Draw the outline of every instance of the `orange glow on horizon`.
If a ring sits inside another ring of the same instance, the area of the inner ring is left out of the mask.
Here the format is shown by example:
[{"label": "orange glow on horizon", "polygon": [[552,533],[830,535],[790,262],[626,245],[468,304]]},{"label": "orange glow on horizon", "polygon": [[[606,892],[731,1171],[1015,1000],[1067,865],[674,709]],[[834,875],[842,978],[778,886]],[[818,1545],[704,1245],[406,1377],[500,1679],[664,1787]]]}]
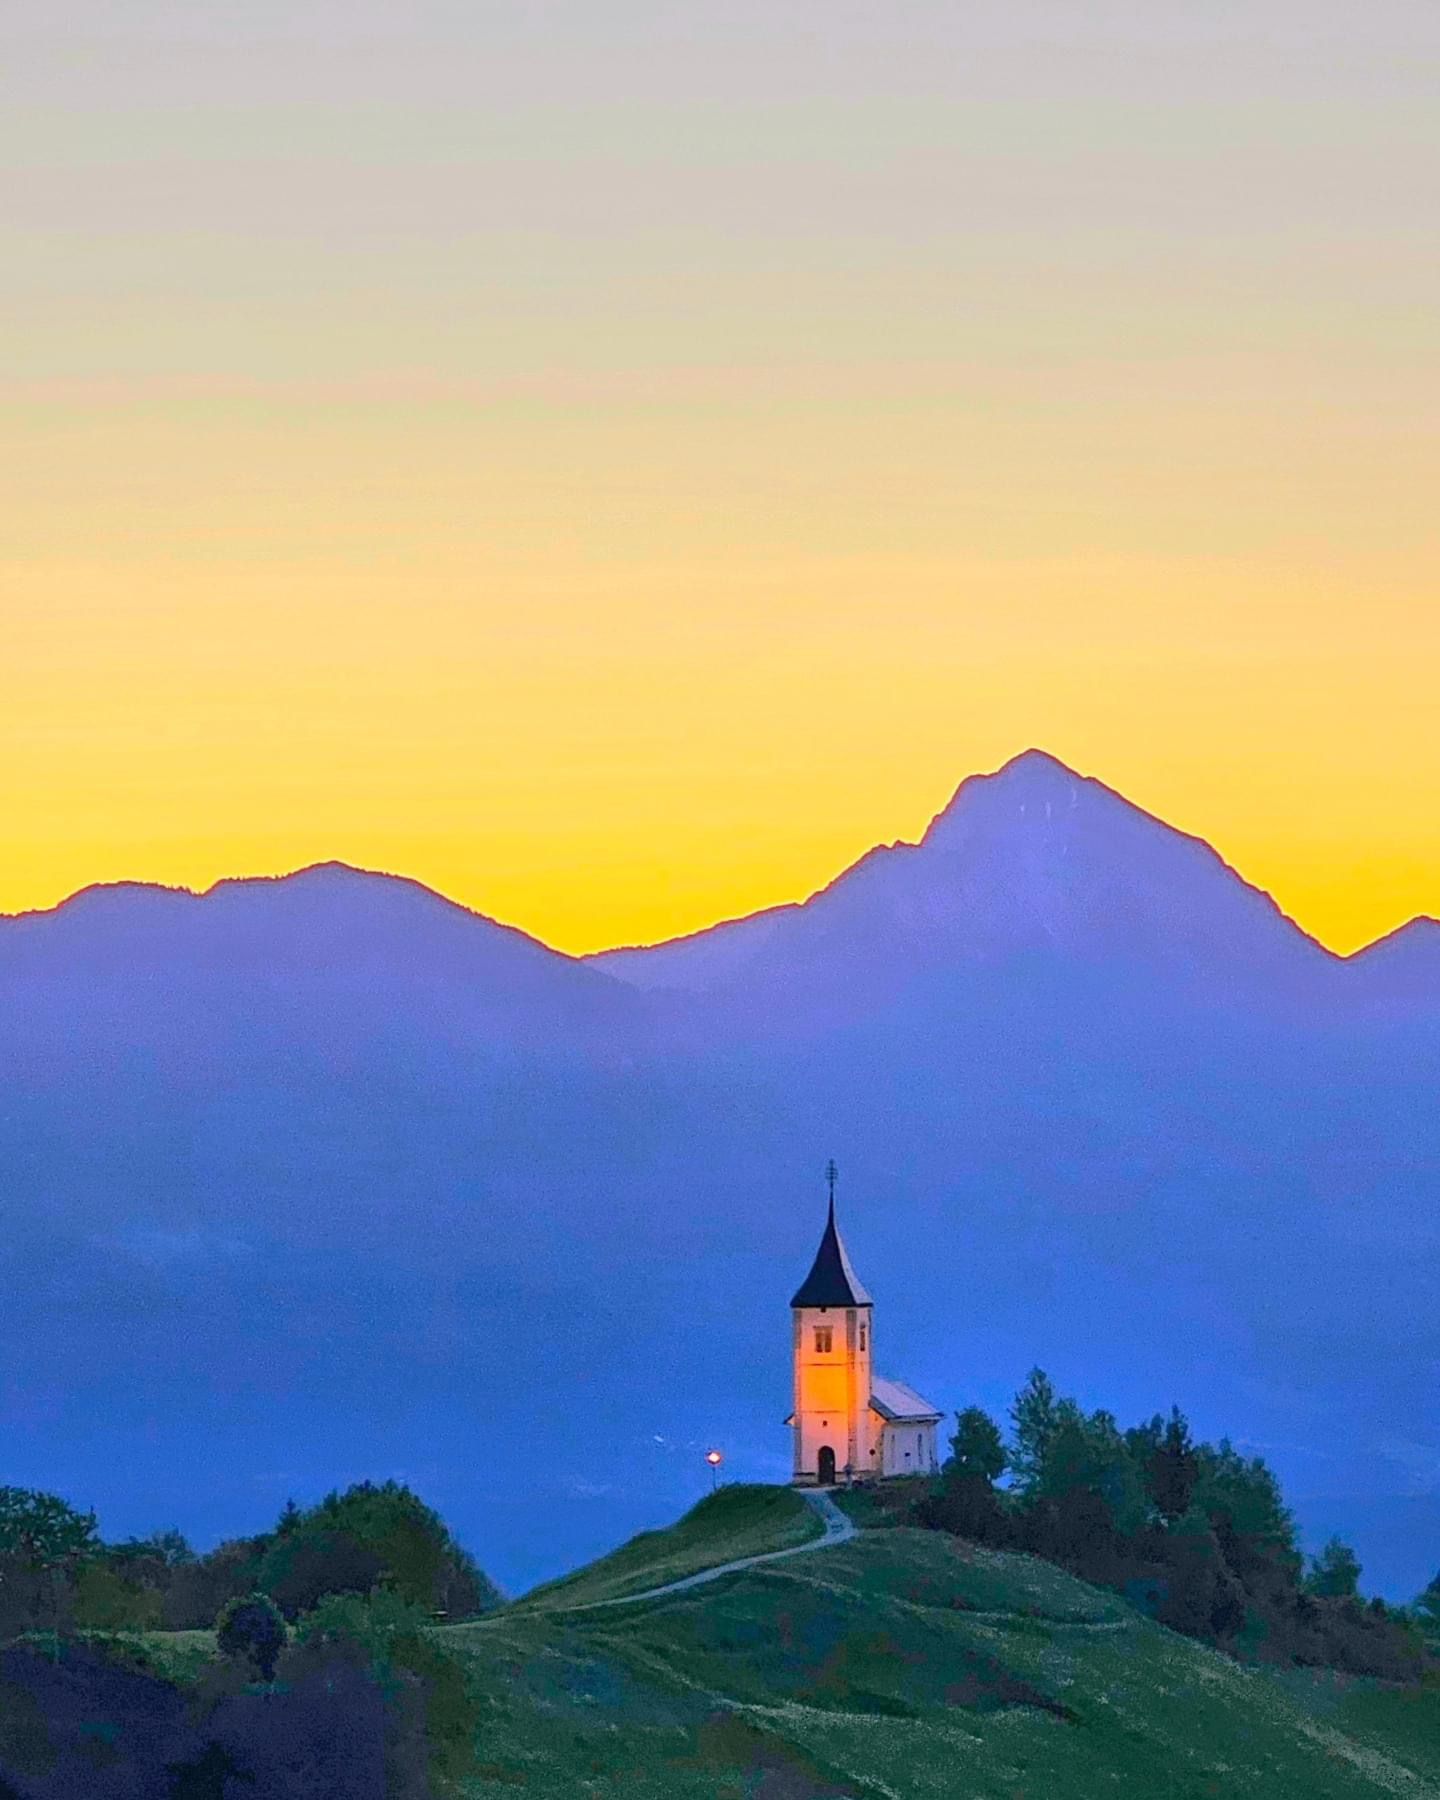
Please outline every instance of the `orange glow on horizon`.
[{"label": "orange glow on horizon", "polygon": [[[1110,573],[1108,613],[1066,604],[1099,581],[1068,569],[974,570],[960,602],[945,571],[799,570],[783,578],[736,574],[736,593],[676,618],[662,603],[602,594],[487,613],[449,603],[422,609],[372,591],[368,607],[307,601],[276,577],[273,607],[257,606],[252,576],[222,605],[212,576],[205,610],[189,606],[190,573],[147,574],[149,608],[87,605],[82,584],[10,633],[8,669],[18,676],[0,720],[0,755],[13,780],[0,819],[0,911],[48,907],[90,882],[137,879],[202,889],[224,876],[280,873],[330,858],[403,874],[570,952],[658,940],[813,892],[876,843],[917,838],[962,778],[1036,743],[1179,828],[1202,836],[1324,943],[1347,952],[1420,913],[1440,911],[1440,744],[1429,672],[1440,655],[1438,616],[1397,601],[1388,632],[1353,632],[1338,599],[1299,652],[1274,642],[1293,622],[1273,615],[1267,642],[1260,603],[1226,623],[1201,591],[1161,614],[1142,595],[1163,571]],[[889,606],[866,605],[869,584],[892,595]]]},{"label": "orange glow on horizon", "polygon": [[917,837],[963,777],[1036,744],[1215,848],[1322,941],[1345,952],[1440,904],[1439,263],[1433,253],[1433,18],[1385,4],[1310,30],[1297,14],[1182,5],[1099,9],[1070,24],[1042,5],[904,9],[660,8],[635,0],[607,9],[292,7],[228,12],[76,3],[33,11],[13,46],[14,115],[0,340],[10,353],[0,441],[0,912],[46,907],[91,882],[136,878],[192,887],[334,859],[404,874],[570,952],[657,940],[814,891],[875,843]]}]

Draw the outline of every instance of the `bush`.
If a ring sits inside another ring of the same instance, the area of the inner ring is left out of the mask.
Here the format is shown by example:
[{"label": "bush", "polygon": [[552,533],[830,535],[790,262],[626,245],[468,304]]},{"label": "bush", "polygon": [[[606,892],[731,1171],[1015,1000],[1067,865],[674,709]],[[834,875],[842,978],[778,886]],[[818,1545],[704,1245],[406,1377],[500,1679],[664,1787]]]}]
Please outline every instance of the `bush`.
[{"label": "bush", "polygon": [[276,1662],[286,1643],[288,1634],[284,1618],[268,1596],[258,1592],[245,1597],[231,1600],[222,1609],[215,1622],[217,1645],[226,1656],[249,1659],[267,1682],[274,1679]]}]

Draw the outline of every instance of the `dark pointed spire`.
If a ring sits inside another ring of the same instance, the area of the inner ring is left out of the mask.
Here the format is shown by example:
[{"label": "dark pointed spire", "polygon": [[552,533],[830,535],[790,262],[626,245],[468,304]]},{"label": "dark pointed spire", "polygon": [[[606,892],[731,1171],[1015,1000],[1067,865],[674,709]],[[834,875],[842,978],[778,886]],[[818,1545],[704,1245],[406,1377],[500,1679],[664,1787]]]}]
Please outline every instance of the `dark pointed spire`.
[{"label": "dark pointed spire", "polygon": [[867,1306],[873,1304],[871,1297],[856,1277],[836,1223],[835,1206],[835,1185],[838,1173],[833,1160],[827,1164],[826,1177],[829,1190],[828,1216],[821,1242],[809,1274],[792,1298],[791,1307]]}]

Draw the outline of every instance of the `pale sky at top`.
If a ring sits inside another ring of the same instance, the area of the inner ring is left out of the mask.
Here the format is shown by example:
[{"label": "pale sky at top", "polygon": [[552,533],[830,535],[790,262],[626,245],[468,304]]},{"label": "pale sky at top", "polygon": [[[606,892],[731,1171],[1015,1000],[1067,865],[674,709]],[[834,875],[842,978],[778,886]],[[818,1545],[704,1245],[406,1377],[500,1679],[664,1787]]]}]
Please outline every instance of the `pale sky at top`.
[{"label": "pale sky at top", "polygon": [[683,5],[49,4],[0,19],[0,910],[47,904],[90,880],[139,877],[195,884],[332,857],[403,870],[570,949],[658,937],[810,890],[874,841],[915,834],[962,776],[1036,742],[1212,842],[1325,940],[1345,949],[1440,903],[1440,255],[1440,13],[1431,5]]}]

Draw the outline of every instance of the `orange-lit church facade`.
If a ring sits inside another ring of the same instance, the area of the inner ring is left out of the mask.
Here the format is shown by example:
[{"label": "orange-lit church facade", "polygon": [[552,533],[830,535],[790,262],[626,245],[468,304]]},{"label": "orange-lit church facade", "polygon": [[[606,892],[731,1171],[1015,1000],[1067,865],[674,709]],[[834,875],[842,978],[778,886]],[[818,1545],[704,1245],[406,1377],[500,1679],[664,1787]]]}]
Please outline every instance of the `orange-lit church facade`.
[{"label": "orange-lit church facade", "polygon": [[792,1298],[794,1410],[786,1422],[793,1434],[793,1485],[809,1486],[847,1484],[900,1475],[933,1472],[937,1467],[936,1429],[942,1414],[906,1384],[874,1374],[874,1301],[856,1277],[836,1224],[833,1183],[826,1226],[811,1271]]}]

